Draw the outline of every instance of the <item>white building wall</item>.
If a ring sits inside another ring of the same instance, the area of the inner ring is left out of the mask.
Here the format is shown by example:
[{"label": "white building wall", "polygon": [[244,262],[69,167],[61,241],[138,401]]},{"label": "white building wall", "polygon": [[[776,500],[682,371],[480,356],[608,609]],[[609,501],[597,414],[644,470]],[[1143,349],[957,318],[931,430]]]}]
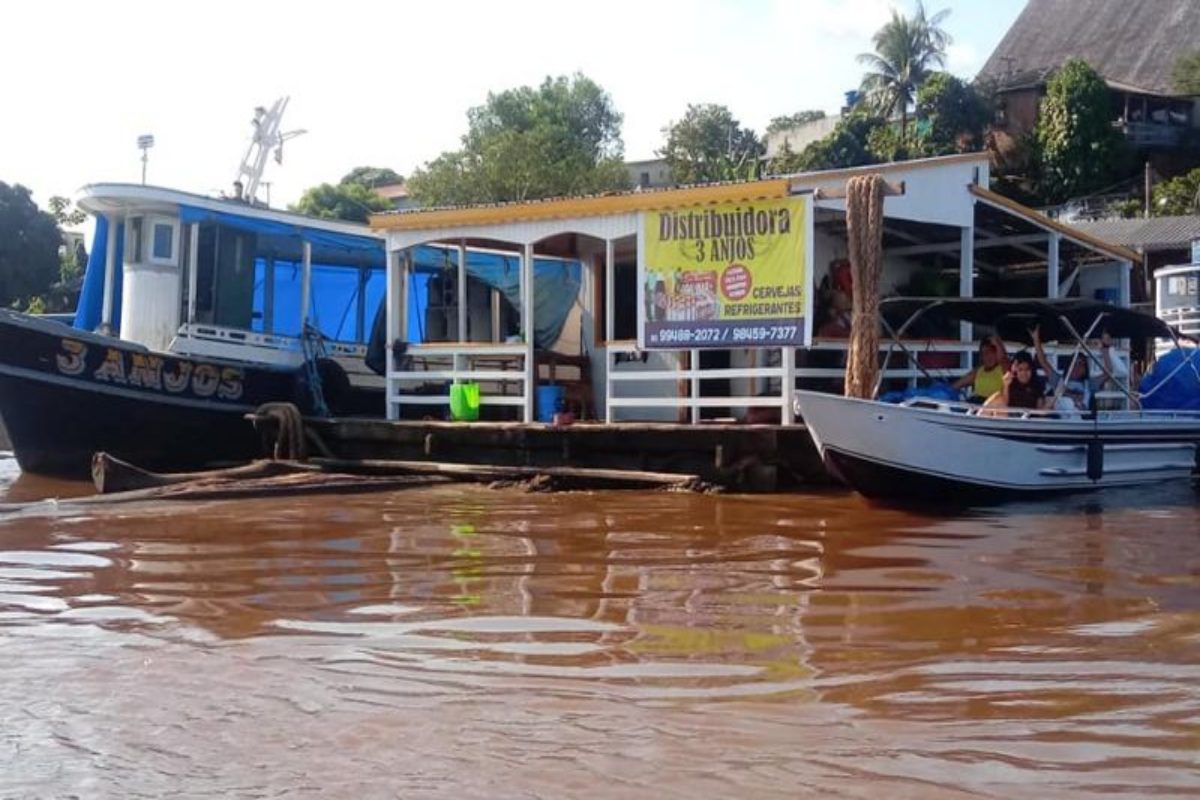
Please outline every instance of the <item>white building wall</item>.
[{"label": "white building wall", "polygon": [[768,134],[765,139],[765,154],[768,159],[777,157],[783,150],[785,146],[795,153],[800,153],[811,143],[824,138],[831,134],[842,117],[833,115],[804,124],[784,129]]},{"label": "white building wall", "polygon": [[[884,203],[885,217],[963,227],[973,225],[973,202],[967,186],[975,183],[988,189],[989,163],[987,154],[976,157],[948,161],[942,158],[938,164],[924,161],[905,162],[895,165],[879,165],[821,173],[811,173],[792,176],[793,191],[823,189],[833,193],[843,193],[848,179],[857,175],[880,173],[893,185],[904,184],[904,195],[886,197]],[[817,208],[835,209],[844,212],[846,203],[841,199],[818,199]]]}]

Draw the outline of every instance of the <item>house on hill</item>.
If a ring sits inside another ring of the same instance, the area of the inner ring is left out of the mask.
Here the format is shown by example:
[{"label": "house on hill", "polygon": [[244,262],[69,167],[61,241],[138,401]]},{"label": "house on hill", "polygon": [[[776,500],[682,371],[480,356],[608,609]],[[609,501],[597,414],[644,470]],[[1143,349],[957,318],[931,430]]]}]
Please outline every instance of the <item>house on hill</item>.
[{"label": "house on hill", "polygon": [[1189,129],[1200,128],[1200,97],[1180,95],[1172,86],[1172,71],[1179,58],[1200,50],[1200,3],[1195,0],[1030,0],[976,77],[979,83],[995,87],[1000,100],[996,127],[1014,140],[1033,130],[1048,77],[1069,58],[1080,57],[1099,73],[1111,90],[1113,122],[1124,132],[1130,144],[1139,150],[1162,150],[1177,147]]}]

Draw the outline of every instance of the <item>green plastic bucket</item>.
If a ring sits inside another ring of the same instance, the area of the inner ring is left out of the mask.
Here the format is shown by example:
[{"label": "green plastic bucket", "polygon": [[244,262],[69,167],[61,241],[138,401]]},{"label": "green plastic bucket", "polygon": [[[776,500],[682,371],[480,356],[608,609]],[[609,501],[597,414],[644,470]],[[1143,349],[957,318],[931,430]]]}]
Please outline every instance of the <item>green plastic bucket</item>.
[{"label": "green plastic bucket", "polygon": [[479,419],[480,399],[480,389],[478,383],[463,383],[450,385],[450,409],[452,421],[475,421]]}]

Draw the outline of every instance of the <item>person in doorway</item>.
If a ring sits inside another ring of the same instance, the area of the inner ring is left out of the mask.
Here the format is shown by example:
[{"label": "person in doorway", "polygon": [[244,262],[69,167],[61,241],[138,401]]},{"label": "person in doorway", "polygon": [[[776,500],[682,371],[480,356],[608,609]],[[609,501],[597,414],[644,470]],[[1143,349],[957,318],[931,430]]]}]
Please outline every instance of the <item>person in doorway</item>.
[{"label": "person in doorway", "polygon": [[1034,409],[1044,409],[1046,404],[1045,384],[1042,378],[1036,374],[1036,369],[1033,357],[1028,352],[1019,352],[1012,357],[1010,369],[1002,376],[1002,388],[985,402],[985,408]]},{"label": "person in doorway", "polygon": [[951,385],[957,390],[967,389],[970,403],[982,403],[1002,390],[1004,377],[1009,371],[1009,361],[1004,344],[998,336],[992,335],[980,343],[976,367]]}]

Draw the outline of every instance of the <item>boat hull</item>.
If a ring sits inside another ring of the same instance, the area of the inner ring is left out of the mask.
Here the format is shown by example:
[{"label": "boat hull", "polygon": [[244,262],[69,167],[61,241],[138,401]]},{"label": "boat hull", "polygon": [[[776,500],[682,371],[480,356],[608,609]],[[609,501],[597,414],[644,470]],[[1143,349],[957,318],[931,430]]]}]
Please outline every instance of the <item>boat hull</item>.
[{"label": "boat hull", "polygon": [[1094,416],[1075,415],[1012,417],[991,417],[966,412],[966,407],[941,404],[894,405],[809,392],[796,392],[796,408],[810,432],[826,466],[833,475],[868,497],[895,500],[954,502],[1002,499],[1014,496],[1082,491],[1189,477],[1196,469],[1200,427],[1200,413],[1102,412]]},{"label": "boat hull", "polygon": [[92,454],[100,450],[157,470],[188,469],[215,462],[251,459],[261,451],[259,436],[244,415],[266,402],[302,400],[298,372],[240,363],[182,358],[11,312],[0,312],[0,408],[16,458],[23,471],[70,476],[87,475]]}]

